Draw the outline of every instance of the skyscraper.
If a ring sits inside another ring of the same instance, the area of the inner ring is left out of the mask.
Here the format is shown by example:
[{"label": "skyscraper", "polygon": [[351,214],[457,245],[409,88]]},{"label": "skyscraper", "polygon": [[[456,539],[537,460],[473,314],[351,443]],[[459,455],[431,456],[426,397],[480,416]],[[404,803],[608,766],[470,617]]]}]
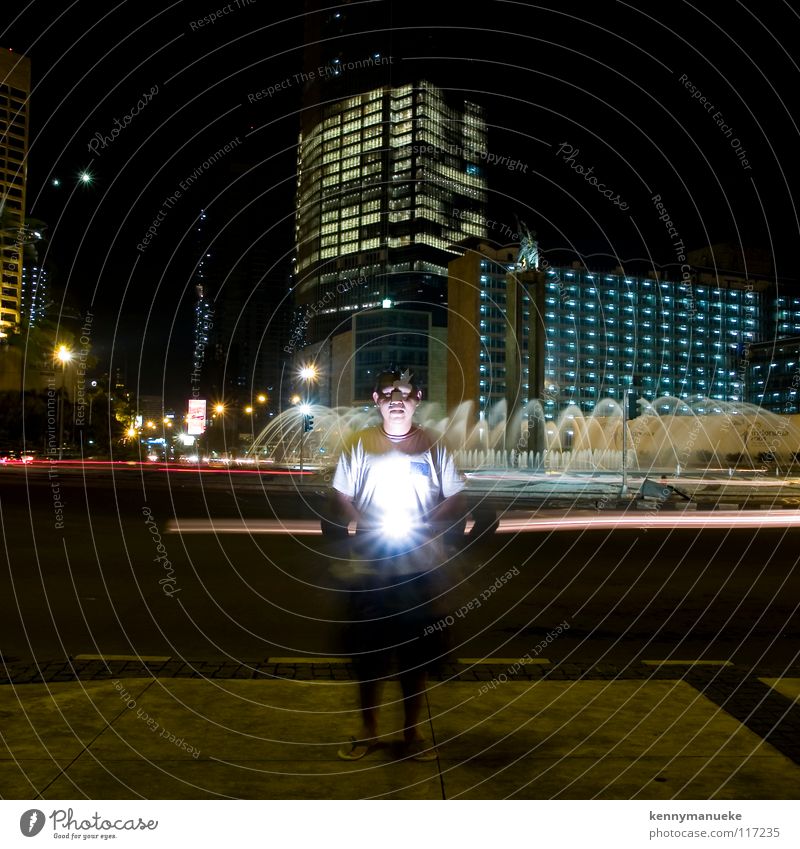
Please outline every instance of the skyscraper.
[{"label": "skyscraper", "polygon": [[2,296],[0,300],[0,339],[20,330],[21,314],[22,267],[23,259],[26,178],[29,122],[28,107],[31,85],[31,68],[29,59],[4,49],[0,54],[0,251],[2,255]]},{"label": "skyscraper", "polygon": [[194,271],[196,300],[194,307],[194,325],[192,371],[190,380],[193,398],[198,398],[208,391],[208,371],[212,353],[209,349],[211,343],[214,320],[214,306],[208,295],[206,277],[206,264],[207,254],[203,239],[203,227],[206,217],[205,211],[201,209],[196,226],[196,242],[201,250]]},{"label": "skyscraper", "polygon": [[[297,249],[295,299],[299,309],[290,351],[313,345],[315,353],[335,335],[353,332],[353,380],[336,393],[339,403],[359,402],[375,368],[385,364],[376,360],[398,343],[392,337],[408,333],[409,318],[394,320],[396,309],[428,313],[433,327],[447,327],[447,263],[461,252],[453,246],[469,236],[486,236],[487,187],[482,165],[486,155],[486,125],[481,106],[467,101],[448,99],[440,89],[426,81],[392,87],[383,85],[329,104],[315,111],[316,123],[305,122],[299,145],[296,231]],[[418,375],[424,382],[429,363],[427,352],[419,353]],[[364,311],[379,311],[367,321]]]}]

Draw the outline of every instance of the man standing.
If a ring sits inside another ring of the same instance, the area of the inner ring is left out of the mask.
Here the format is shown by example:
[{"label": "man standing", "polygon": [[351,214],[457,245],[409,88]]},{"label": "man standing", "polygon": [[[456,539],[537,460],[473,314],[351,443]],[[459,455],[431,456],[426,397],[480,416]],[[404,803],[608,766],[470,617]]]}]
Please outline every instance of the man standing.
[{"label": "man standing", "polygon": [[395,658],[403,695],[405,756],[418,760],[433,760],[438,756],[433,744],[423,738],[419,726],[429,671],[447,652],[442,629],[429,627],[441,618],[447,586],[442,574],[448,569],[443,544],[446,533],[459,526],[465,514],[464,483],[447,448],[431,434],[413,423],[413,416],[422,396],[410,372],[386,371],[379,376],[372,396],[382,418],[379,425],[360,431],[342,452],[332,484],[339,525],[356,522],[356,536],[352,547],[347,642],[359,680],[362,728],[338,753],[340,757],[351,761],[365,756],[377,742],[381,687]]}]

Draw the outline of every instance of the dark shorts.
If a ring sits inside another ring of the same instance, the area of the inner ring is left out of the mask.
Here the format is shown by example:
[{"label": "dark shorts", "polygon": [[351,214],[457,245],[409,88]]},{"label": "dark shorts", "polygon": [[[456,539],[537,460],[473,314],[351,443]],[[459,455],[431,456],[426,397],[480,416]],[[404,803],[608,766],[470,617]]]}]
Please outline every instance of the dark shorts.
[{"label": "dark shorts", "polygon": [[346,610],[343,634],[345,652],[351,656],[356,672],[361,680],[376,679],[411,671],[434,672],[447,658],[449,643],[448,627],[445,623],[446,612],[443,607],[437,578],[434,572],[396,578],[389,585],[372,577],[363,578],[346,593]]}]

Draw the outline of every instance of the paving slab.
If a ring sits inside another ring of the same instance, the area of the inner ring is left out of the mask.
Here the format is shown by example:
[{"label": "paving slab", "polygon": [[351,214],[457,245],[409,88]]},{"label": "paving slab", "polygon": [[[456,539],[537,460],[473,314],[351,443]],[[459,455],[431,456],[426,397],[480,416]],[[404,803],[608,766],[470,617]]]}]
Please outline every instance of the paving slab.
[{"label": "paving slab", "polygon": [[800,702],[800,678],[790,678],[760,678],[761,681],[787,698],[795,702]]},{"label": "paving slab", "polygon": [[[357,686],[349,681],[148,678],[0,687],[0,798],[91,799],[184,799],[207,798],[280,799],[602,798],[767,799],[797,798],[800,767],[684,680],[519,680],[491,686],[491,681],[431,683],[422,733],[437,743],[439,760],[422,763],[402,759],[402,702],[397,681],[385,684],[382,717],[383,744],[361,761],[345,762],[336,757],[337,747],[358,725]],[[773,681],[792,699],[800,690],[800,678]]]},{"label": "paving slab", "polygon": [[798,794],[800,767],[683,681],[614,681],[558,682],[508,682],[484,692],[480,683],[454,683],[429,690],[431,718],[441,758],[445,797],[504,798],[516,793],[522,798],[669,798],[677,794],[681,798],[792,798]]},{"label": "paving slab", "polygon": [[444,796],[448,799],[536,799],[540,800],[561,799],[585,800],[592,799],[626,800],[633,799],[796,799],[798,776],[768,755],[750,758],[720,756],[713,759],[686,755],[678,759],[667,757],[645,757],[635,760],[615,757],[595,758],[582,757],[554,758],[525,757],[519,760],[496,760],[482,759],[478,762],[452,762],[443,757],[441,763]]},{"label": "paving slab", "polygon": [[45,790],[52,782],[56,780],[72,761],[66,760],[54,760],[43,757],[34,759],[24,758],[19,760],[5,759],[0,761],[0,799],[32,799]]},{"label": "paving slab", "polygon": [[38,684],[18,686],[12,685],[0,688],[0,762],[9,759],[70,759],[76,757],[117,718],[127,710],[123,693],[136,700],[153,683],[146,679],[120,679],[118,688],[110,681]]},{"label": "paving slab", "polygon": [[[252,761],[293,761],[297,762],[334,760],[341,764],[335,752],[360,726],[356,685],[352,682],[280,680],[274,681],[217,680],[201,682],[189,679],[159,679],[137,700],[135,708],[128,710],[116,720],[111,730],[93,742],[91,751],[103,760],[130,759],[132,751],[154,761],[198,758],[234,764]],[[399,685],[390,681],[384,689],[385,704],[381,718],[386,745],[378,749],[371,758],[392,759],[390,741],[402,735],[402,712]]]},{"label": "paving slab", "polygon": [[442,799],[442,788],[436,763],[388,762],[350,764],[340,760],[306,764],[308,771],[300,772],[296,761],[249,761],[245,765],[197,760],[149,761],[141,758],[129,761],[105,762],[111,771],[107,774],[95,763],[83,757],[71,766],[67,774],[48,787],[44,799],[76,798],[105,799],[201,799],[205,798],[258,799],[367,799],[371,798]]}]

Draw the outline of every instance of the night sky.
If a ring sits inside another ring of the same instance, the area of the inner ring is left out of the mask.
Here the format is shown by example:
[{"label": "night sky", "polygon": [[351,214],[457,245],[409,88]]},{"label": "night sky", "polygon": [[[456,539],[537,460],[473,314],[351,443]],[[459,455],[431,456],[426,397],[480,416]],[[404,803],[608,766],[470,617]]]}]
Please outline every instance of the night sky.
[{"label": "night sky", "polygon": [[[490,126],[489,150],[517,166],[485,164],[498,240],[520,219],[538,234],[542,248],[555,258],[582,259],[590,268],[675,263],[679,241],[689,250],[722,241],[769,251],[774,256],[778,287],[796,277],[798,127],[796,121],[798,15],[785,3],[668,4],[480,2],[473,12],[463,3],[374,2],[337,5],[362,29],[346,48],[391,50],[390,79],[423,78],[485,105]],[[105,8],[80,0],[65,8],[44,1],[22,4],[15,20],[1,22],[0,47],[31,57],[33,78],[27,214],[49,224],[47,249],[55,289],[73,309],[95,313],[93,347],[101,372],[123,366],[129,385],[177,404],[189,391],[194,267],[202,254],[228,244],[266,244],[273,267],[263,282],[279,301],[293,251],[293,209],[302,86],[293,79],[303,68],[303,3],[241,2],[232,4],[122,2]],[[207,169],[200,168],[218,149],[235,141],[232,150]],[[196,224],[201,207],[209,216],[200,244]],[[94,176],[91,186],[79,185],[75,176],[84,168]],[[220,268],[208,279],[213,296],[220,290]],[[248,96],[271,87],[277,90],[254,101]],[[145,244],[150,226],[158,232]]]}]

